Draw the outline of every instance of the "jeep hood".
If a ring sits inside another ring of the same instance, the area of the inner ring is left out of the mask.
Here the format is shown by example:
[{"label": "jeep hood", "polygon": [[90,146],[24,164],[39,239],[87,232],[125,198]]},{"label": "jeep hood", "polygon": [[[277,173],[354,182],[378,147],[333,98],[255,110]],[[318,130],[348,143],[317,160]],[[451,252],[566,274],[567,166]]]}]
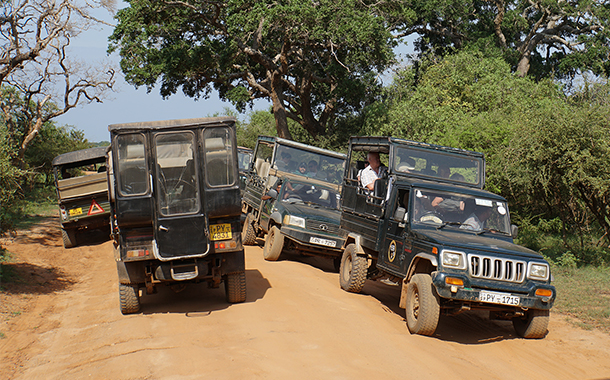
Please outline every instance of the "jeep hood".
[{"label": "jeep hood", "polygon": [[284,209],[283,214],[288,214],[321,221],[326,221],[338,225],[340,221],[341,211],[339,210],[331,209],[320,206],[307,204],[282,202],[280,207],[278,207],[279,210]]},{"label": "jeep hood", "polygon": [[541,259],[542,255],[532,250],[508,241],[508,237],[495,238],[488,236],[493,234],[488,232],[478,235],[474,233],[466,231],[454,231],[447,229],[416,228],[411,231],[417,239],[426,241],[443,246],[443,248],[461,250],[468,252],[477,251],[486,254],[491,254],[516,255],[524,258]]}]

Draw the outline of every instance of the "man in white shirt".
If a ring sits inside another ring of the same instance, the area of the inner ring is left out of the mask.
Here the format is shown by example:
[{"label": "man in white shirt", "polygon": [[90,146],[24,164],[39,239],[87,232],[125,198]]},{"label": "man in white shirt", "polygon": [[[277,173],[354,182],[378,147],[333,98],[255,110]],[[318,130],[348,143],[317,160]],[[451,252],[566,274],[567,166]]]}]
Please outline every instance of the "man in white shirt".
[{"label": "man in white shirt", "polygon": [[379,153],[375,152],[369,152],[367,156],[367,160],[369,164],[366,168],[362,170],[361,177],[361,182],[362,186],[372,191],[374,188],[374,183],[381,175],[383,171],[383,167],[381,167],[381,162],[379,157]]}]

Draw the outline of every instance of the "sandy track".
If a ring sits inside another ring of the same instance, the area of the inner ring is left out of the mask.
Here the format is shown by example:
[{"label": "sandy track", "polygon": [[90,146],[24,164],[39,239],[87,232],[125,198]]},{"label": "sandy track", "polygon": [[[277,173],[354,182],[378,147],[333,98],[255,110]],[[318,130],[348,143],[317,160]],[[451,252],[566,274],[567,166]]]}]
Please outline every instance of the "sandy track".
[{"label": "sandy track", "polygon": [[3,243],[14,255],[14,267],[29,280],[25,284],[7,285],[2,297],[0,330],[6,335],[0,342],[0,379],[383,379],[440,379],[595,379],[610,378],[610,336],[596,331],[584,331],[567,322],[565,316],[552,312],[548,336],[541,340],[526,340],[516,337],[510,322],[488,321],[482,313],[467,313],[454,317],[442,317],[435,337],[409,335],[403,318],[404,312],[397,307],[399,296],[398,288],[368,281],[362,294],[350,294],[341,290],[329,260],[289,256],[277,262],[264,262],[261,247],[246,247],[247,288],[248,294],[246,303],[230,305],[225,302],[224,289],[210,289],[205,285],[192,285],[179,294],[161,286],[157,294],[142,297],[142,313],[123,317],[119,311],[117,278],[110,242],[96,242],[68,250],[63,249],[55,219]]}]

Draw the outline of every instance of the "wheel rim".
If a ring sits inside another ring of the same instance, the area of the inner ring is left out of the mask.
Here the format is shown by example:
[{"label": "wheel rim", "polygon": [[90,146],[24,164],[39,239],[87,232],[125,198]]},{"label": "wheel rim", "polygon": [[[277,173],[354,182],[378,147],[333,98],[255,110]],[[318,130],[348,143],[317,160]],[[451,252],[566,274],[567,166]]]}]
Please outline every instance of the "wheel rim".
[{"label": "wheel rim", "polygon": [[273,247],[274,238],[275,236],[275,232],[273,228],[270,231],[269,236],[269,240],[268,245],[269,251],[271,251]]},{"label": "wheel rim", "polygon": [[346,282],[350,280],[351,275],[352,271],[352,261],[351,256],[348,256],[345,261],[345,269],[343,273],[343,277]]},{"label": "wheel rim", "polygon": [[416,291],[414,291],[414,293],[411,305],[411,310],[413,317],[417,320],[419,313],[420,306],[419,297],[419,293]]}]

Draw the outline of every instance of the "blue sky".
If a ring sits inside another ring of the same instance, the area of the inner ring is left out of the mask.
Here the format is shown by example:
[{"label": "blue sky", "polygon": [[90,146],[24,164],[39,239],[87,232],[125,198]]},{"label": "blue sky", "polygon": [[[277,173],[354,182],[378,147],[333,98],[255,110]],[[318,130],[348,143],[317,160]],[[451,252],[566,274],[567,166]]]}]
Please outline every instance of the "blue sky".
[{"label": "blue sky", "polygon": [[[108,26],[104,26],[83,33],[72,41],[69,53],[91,65],[102,61],[109,60],[114,63],[117,69],[115,92],[109,94],[103,103],[95,103],[78,106],[65,114],[55,119],[58,125],[71,125],[84,132],[87,139],[92,142],[109,141],[109,135],[107,126],[111,124],[133,122],[204,117],[223,112],[227,108],[235,110],[230,103],[221,101],[215,92],[207,99],[194,100],[183,95],[180,91],[164,101],[156,87],[148,94],[145,87],[137,88],[125,82],[123,74],[118,67],[119,58],[117,53],[108,57],[106,53],[109,36],[114,28]],[[271,103],[262,100],[255,103],[254,110],[267,109]],[[113,19],[107,14],[100,16],[107,22],[115,23]],[[399,49],[399,53],[403,54],[409,49],[403,45]],[[124,2],[119,2],[119,7],[127,6]],[[245,119],[248,114],[241,114],[240,118]]]}]

